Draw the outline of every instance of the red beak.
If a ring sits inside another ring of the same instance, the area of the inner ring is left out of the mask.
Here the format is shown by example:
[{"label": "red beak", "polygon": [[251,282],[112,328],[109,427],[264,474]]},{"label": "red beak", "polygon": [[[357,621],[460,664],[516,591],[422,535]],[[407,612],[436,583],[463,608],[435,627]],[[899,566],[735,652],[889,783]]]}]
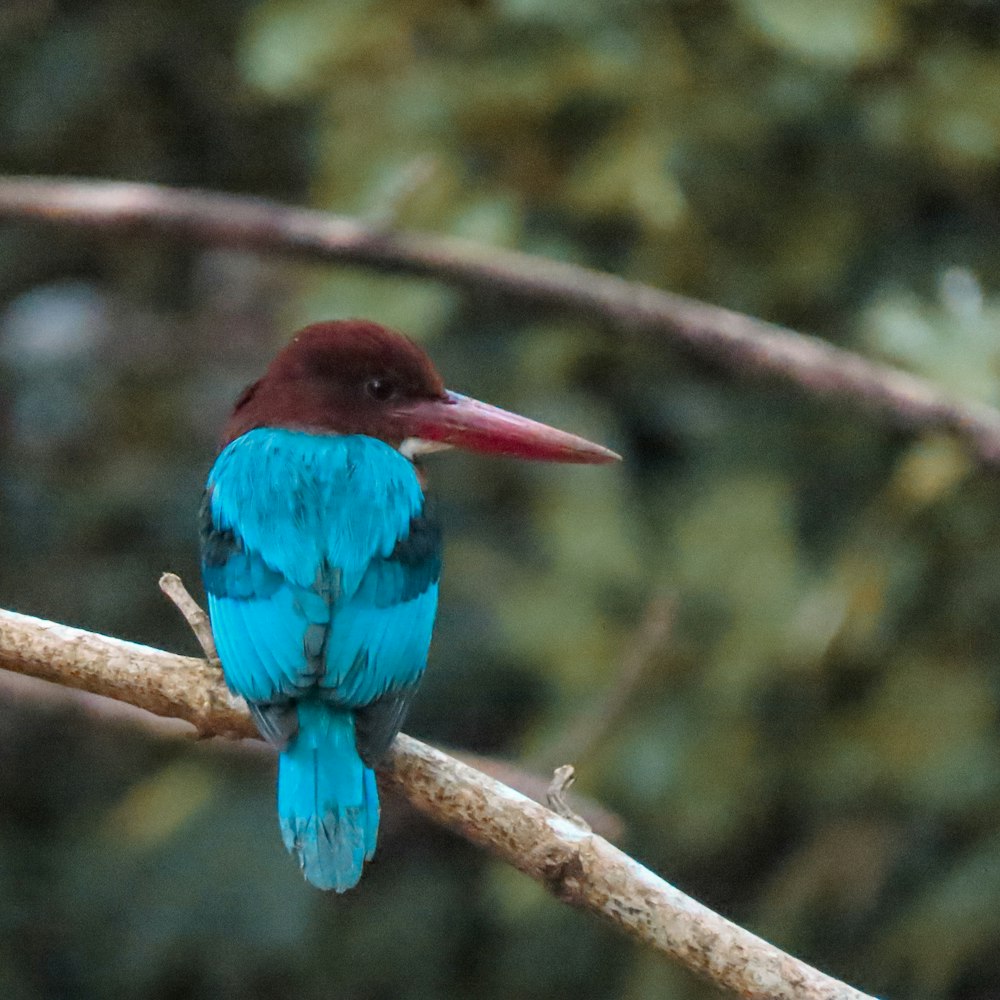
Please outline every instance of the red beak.
[{"label": "red beak", "polygon": [[620,460],[620,455],[600,445],[499,408],[453,392],[447,392],[443,398],[436,400],[424,400],[401,407],[397,413],[410,436],[481,453],[567,463],[602,464]]}]

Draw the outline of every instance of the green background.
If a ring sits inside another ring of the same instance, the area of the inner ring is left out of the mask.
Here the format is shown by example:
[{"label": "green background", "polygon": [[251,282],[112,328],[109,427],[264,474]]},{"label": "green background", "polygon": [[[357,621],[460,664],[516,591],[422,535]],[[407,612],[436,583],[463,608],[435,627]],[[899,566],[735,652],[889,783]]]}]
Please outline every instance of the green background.
[{"label": "green background", "polygon": [[[855,408],[721,373],[688,354],[584,322],[420,280],[282,262],[174,242],[7,223],[0,227],[0,605],[188,653],[194,643],[155,585],[166,568],[197,584],[195,511],[226,408],[297,325],[358,314],[404,329],[427,346],[450,386],[604,441],[626,457],[619,468],[545,467],[445,454],[427,462],[446,526],[446,570],[430,670],[406,729],[421,738],[513,760],[544,774],[561,739],[613,692],[652,601],[673,600],[677,621],[623,716],[579,754],[579,787],[622,817],[624,848],[693,895],[821,968],[882,996],[979,999],[1000,996],[1000,672],[1000,485],[947,439],[916,439]],[[956,395],[1000,404],[1000,5],[992,0],[617,0],[468,0],[464,2],[9,0],[0,6],[0,171],[144,180],[256,194],[586,264],[797,327],[927,376]],[[390,801],[378,856],[358,890],[342,898],[310,890],[282,851],[273,812],[273,760],[255,752],[166,741],[58,702],[4,693],[0,705],[0,997],[29,998],[703,997],[715,992]]]}]

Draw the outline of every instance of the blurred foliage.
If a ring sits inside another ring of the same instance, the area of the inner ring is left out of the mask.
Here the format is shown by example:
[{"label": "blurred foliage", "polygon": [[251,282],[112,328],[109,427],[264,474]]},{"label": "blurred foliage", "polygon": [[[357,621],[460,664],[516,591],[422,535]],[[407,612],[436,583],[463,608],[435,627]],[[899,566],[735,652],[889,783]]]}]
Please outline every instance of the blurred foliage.
[{"label": "blurred foliage", "polygon": [[[627,848],[688,891],[830,972],[880,995],[957,999],[1000,996],[1000,745],[1000,486],[947,439],[915,440],[853,410],[761,384],[733,383],[684,353],[429,282],[282,263],[173,243],[6,224],[0,235],[0,604],[188,652],[194,645],[154,582],[166,567],[197,580],[193,513],[229,402],[296,325],[319,318],[365,314],[420,337],[453,386],[610,443],[627,458],[618,470],[531,466],[452,455],[428,462],[447,526],[446,574],[430,672],[407,729],[433,740],[537,762],[575,720],[605,698],[651,599],[672,593],[680,611],[674,634],[625,721],[579,761],[581,787],[620,812],[629,829]],[[813,331],[936,380],[956,395],[1000,403],[1000,4],[992,0],[465,0],[233,0],[9,0],[0,7],[0,170],[132,178],[251,192],[585,263]],[[0,995],[11,1000],[65,997],[701,997],[712,991],[544,895],[538,887],[389,803],[379,856],[358,891],[340,899],[308,890],[279,845],[270,764],[254,754],[168,744],[57,705],[0,703]]]}]

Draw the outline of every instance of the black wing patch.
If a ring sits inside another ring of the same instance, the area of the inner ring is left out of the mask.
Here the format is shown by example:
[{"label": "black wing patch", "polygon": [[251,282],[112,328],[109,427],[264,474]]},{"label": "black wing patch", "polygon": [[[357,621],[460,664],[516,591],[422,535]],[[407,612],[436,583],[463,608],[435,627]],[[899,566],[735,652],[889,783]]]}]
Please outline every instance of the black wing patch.
[{"label": "black wing patch", "polygon": [[[399,541],[389,557],[372,561],[362,583],[362,589],[369,588],[368,595],[377,605],[383,607],[412,600],[418,597],[439,580],[442,562],[442,544],[440,527],[432,501],[427,499],[420,516],[412,518],[407,536]],[[402,726],[419,684],[414,684],[394,690],[355,712],[355,741],[360,756],[367,766],[374,768],[384,755]]]},{"label": "black wing patch", "polygon": [[[408,534],[399,540],[388,557],[371,560],[357,592],[382,608],[416,599],[439,580],[442,560],[441,530],[429,499],[420,515],[411,520]],[[247,551],[239,534],[216,523],[211,510],[211,490],[205,491],[200,509],[201,567],[206,590],[214,596],[247,599],[268,597],[287,583],[281,573],[269,567],[258,555]],[[403,723],[417,688],[416,684],[392,691],[355,712],[357,750],[367,766],[374,767],[386,752]],[[281,751],[298,732],[297,705],[290,701],[248,704],[262,737]],[[307,630],[303,651],[307,662],[321,674],[329,628],[324,621]],[[331,574],[335,579],[325,580],[319,575],[315,593],[307,595],[329,607],[339,592],[339,574]]]},{"label": "black wing patch", "polygon": [[248,701],[247,706],[262,738],[276,748],[279,752],[284,750],[289,742],[298,733],[298,716],[296,704],[291,701],[268,703],[261,703]]},{"label": "black wing patch", "polygon": [[439,580],[442,562],[442,547],[440,527],[431,503],[428,499],[420,515],[411,519],[408,534],[397,542],[389,557],[372,559],[359,586],[359,596],[379,607],[388,607],[415,599]]},{"label": "black wing patch", "polygon": [[395,691],[360,709],[355,712],[355,741],[358,752],[366,766],[373,768],[379,763],[402,726],[418,685],[414,684],[406,688]]},{"label": "black wing patch", "polygon": [[276,592],[285,582],[281,573],[268,566],[259,555],[247,551],[240,536],[232,529],[222,527],[216,523],[211,510],[211,489],[205,489],[199,511],[199,529],[201,549],[201,570],[206,591],[217,597],[250,598],[266,598]]}]

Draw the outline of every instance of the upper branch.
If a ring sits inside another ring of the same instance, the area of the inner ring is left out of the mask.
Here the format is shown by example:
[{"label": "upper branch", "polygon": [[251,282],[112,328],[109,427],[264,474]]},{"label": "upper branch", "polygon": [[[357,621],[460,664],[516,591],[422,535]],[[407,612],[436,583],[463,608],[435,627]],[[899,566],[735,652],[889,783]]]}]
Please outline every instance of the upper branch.
[{"label": "upper branch", "polygon": [[[478,770],[405,735],[399,735],[379,771],[380,783],[407,798],[417,809],[534,878],[561,899],[596,914],[646,944],[749,1000],[872,1000],[864,994],[804,964],[697,903],[588,829],[552,812]],[[219,672],[200,661],[0,609],[0,667],[125,701],[163,716],[182,718],[194,724],[202,735],[251,736],[255,731],[244,705],[226,690]]]},{"label": "upper branch", "polygon": [[1000,411],[981,403],[956,401],[925,380],[772,323],[582,267],[442,236],[394,232],[353,219],[250,198],[124,182],[74,181],[0,177],[0,219],[30,219],[103,230],[174,234],[207,243],[322,261],[342,261],[438,279],[462,287],[505,294],[526,301],[573,311],[618,328],[671,339],[738,374],[777,377],[813,395],[845,399],[878,411],[909,427],[943,429],[965,440],[981,462],[1000,465]]}]

